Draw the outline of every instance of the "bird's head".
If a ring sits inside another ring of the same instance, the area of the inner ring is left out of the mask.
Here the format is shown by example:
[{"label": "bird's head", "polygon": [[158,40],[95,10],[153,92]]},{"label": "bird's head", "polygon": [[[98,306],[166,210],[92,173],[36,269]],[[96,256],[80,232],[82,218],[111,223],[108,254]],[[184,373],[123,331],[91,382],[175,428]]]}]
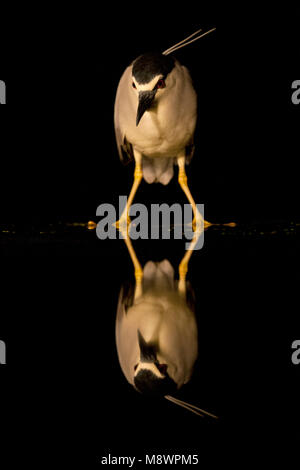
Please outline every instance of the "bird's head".
[{"label": "bird's head", "polygon": [[140,359],[134,367],[134,384],[136,389],[143,394],[155,396],[164,396],[172,392],[177,389],[176,383],[169,376],[167,371],[168,367],[166,363],[161,363],[157,358],[157,346],[146,342],[139,330],[138,331],[138,339],[140,351]]},{"label": "bird's head", "polygon": [[172,87],[172,72],[176,63],[172,57],[158,53],[148,53],[140,56],[133,62],[132,69],[132,81],[131,85],[138,98],[138,106],[136,118],[136,125],[138,125],[144,113],[151,108],[158,99]]}]

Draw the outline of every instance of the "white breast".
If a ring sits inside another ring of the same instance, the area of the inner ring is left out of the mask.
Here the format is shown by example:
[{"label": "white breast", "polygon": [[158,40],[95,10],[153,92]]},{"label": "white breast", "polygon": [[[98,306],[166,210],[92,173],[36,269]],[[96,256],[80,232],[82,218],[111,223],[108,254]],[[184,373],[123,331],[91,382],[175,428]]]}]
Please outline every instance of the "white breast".
[{"label": "white breast", "polygon": [[136,115],[138,103],[137,96],[132,87],[132,81],[131,77],[132,67],[128,67],[121,78],[118,89],[115,106],[115,122],[122,134],[138,150],[144,155],[151,157],[174,157],[178,155],[192,139],[196,123],[197,107],[197,99],[188,70],[183,66],[176,62],[175,68],[172,72],[172,82],[169,90],[168,85],[160,97],[157,93],[155,100],[154,105],[150,110],[145,112],[138,126],[136,126]]},{"label": "white breast", "polygon": [[162,363],[167,363],[169,375],[176,382],[179,387],[188,381],[191,375],[198,351],[197,326],[194,313],[189,308],[185,300],[177,290],[177,285],[174,281],[174,270],[168,261],[164,260],[160,263],[149,262],[144,266],[143,295],[126,312],[119,309],[116,324],[116,341],[119,361],[124,374],[129,382],[133,385],[134,365],[139,361],[140,353],[138,342],[137,330],[139,330],[147,342],[155,342],[159,347],[157,358]]}]

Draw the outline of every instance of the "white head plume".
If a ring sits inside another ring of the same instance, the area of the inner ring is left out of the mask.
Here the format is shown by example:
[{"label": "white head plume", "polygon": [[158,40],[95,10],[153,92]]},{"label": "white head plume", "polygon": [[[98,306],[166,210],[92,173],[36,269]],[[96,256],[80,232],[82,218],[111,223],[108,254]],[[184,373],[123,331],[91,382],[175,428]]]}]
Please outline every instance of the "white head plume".
[{"label": "white head plume", "polygon": [[200,29],[196,31],[192,34],[186,38],[169,48],[163,52],[163,55],[167,55],[174,52],[175,51],[190,44],[195,41],[216,30],[216,28],[213,28],[208,31],[199,35],[200,36],[194,37],[194,36],[202,31],[202,29]]}]

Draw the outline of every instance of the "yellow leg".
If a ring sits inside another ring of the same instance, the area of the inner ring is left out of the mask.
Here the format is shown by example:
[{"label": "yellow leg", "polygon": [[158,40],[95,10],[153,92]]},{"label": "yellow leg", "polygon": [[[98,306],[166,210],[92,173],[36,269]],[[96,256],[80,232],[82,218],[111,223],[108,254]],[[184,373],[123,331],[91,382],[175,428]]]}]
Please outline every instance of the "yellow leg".
[{"label": "yellow leg", "polygon": [[142,180],[143,173],[142,170],[142,158],[141,154],[135,151],[134,154],[136,163],[135,167],[134,176],[134,180],[132,188],[128,198],[127,203],[120,218],[114,225],[118,229],[123,231],[129,227],[131,221],[129,215],[129,210],[134,198],[138,188]]},{"label": "yellow leg", "polygon": [[191,205],[193,210],[194,217],[192,226],[194,231],[199,230],[203,230],[203,228],[206,228],[212,224],[204,220],[197,207],[192,195],[188,186],[187,180],[187,176],[185,170],[185,157],[183,156],[177,159],[179,169],[178,180],[180,185]]},{"label": "yellow leg", "polygon": [[185,256],[180,263],[179,266],[179,280],[178,289],[181,294],[185,296],[186,292],[186,277],[188,269],[188,260],[185,259]]}]

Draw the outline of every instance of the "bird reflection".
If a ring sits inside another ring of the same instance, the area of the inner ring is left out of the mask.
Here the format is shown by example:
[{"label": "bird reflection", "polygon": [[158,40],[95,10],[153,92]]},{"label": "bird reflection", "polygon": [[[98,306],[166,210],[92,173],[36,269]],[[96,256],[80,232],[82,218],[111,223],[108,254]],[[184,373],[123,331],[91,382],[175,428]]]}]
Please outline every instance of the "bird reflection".
[{"label": "bird reflection", "polygon": [[214,418],[217,417],[195,406],[175,398],[173,394],[190,380],[198,353],[198,334],[194,308],[195,302],[194,293],[190,282],[186,280],[189,261],[201,232],[198,230],[179,265],[179,280],[175,280],[175,272],[170,262],[166,259],[160,262],[148,261],[142,269],[127,232],[123,233],[125,242],[135,269],[135,282],[122,287],[119,296],[116,321],[116,343],[118,356],[121,368],[128,382],[138,391],[146,395],[155,396],[161,396],[201,416],[208,415]]},{"label": "bird reflection", "polygon": [[188,282],[184,293],[179,288],[179,282],[174,280],[174,270],[169,261],[165,260],[159,263],[147,262],[143,270],[142,286],[137,295],[135,295],[135,290],[129,287],[127,291],[122,287],[119,299],[116,326],[116,339],[118,355],[122,370],[128,381],[139,391],[146,394],[163,395],[170,394],[190,380],[197,355],[198,348],[197,337],[197,326],[194,311],[194,305],[192,288]]},{"label": "bird reflection", "polygon": [[118,228],[130,225],[129,211],[143,177],[148,184],[157,183],[167,185],[173,177],[174,172],[173,165],[178,164],[178,181],[193,209],[194,216],[193,229],[205,223],[199,211],[189,188],[185,167],[193,157],[194,151],[194,137],[197,115],[197,97],[189,71],[172,56],[173,52],[203,37],[216,29],[212,28],[204,33],[198,34],[203,30],[198,30],[183,40],[163,52],[154,52],[143,54],[135,59],[125,70],[120,80],[116,95],[114,113],[115,134],[119,155],[122,162],[135,161],[134,181],[124,210],[120,218],[114,225]]}]

